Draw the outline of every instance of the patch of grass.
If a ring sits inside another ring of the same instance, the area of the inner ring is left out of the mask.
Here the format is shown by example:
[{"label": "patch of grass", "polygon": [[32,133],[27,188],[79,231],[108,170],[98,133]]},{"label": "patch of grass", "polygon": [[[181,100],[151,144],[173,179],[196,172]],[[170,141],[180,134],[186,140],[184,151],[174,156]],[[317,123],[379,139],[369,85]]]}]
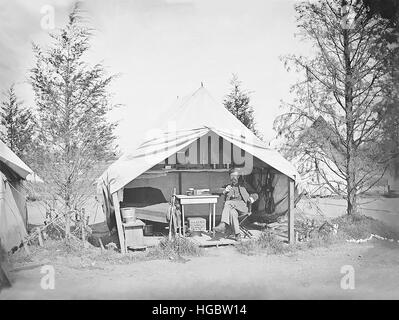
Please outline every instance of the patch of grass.
[{"label": "patch of grass", "polygon": [[399,232],[383,222],[367,216],[358,215],[345,215],[332,220],[330,224],[338,224],[338,230],[336,234],[328,233],[321,231],[312,233],[307,240],[288,245],[279,240],[269,231],[264,231],[259,238],[239,243],[236,247],[239,252],[246,255],[263,254],[283,254],[300,250],[304,250],[323,247],[327,247],[334,244],[337,244],[349,239],[363,239],[368,238],[372,234],[378,235],[386,238],[399,240]]},{"label": "patch of grass", "polygon": [[[75,242],[68,243],[63,240],[45,240],[44,247],[30,246],[32,254],[28,256],[23,249],[9,256],[10,262],[16,266],[28,263],[40,263],[47,260],[51,263],[82,269],[89,268],[103,268],[111,264],[127,264],[139,261],[161,259],[178,259],[182,256],[200,256],[204,254],[204,250],[186,238],[177,238],[170,240],[166,237],[155,247],[142,252],[136,252],[123,255],[113,250],[104,250],[90,245],[86,248]],[[373,234],[388,238],[399,239],[399,232],[381,221],[362,215],[345,215],[332,220],[331,223],[338,224],[338,231],[336,235],[319,232],[313,233],[308,240],[291,245],[284,243],[268,230],[262,232],[259,238],[240,242],[236,246],[237,251],[247,255],[266,254],[285,254],[297,251],[329,246],[343,241],[347,239],[364,239]]]},{"label": "patch of grass", "polygon": [[299,250],[304,250],[323,247],[327,247],[334,244],[341,242],[342,240],[340,237],[332,235],[320,234],[315,234],[310,237],[307,241],[298,242],[294,244],[290,245],[292,251]]},{"label": "patch of grass", "polygon": [[371,234],[375,234],[383,237],[390,238],[397,240],[399,239],[399,232],[390,226],[379,220],[363,215],[357,214],[352,215],[346,215],[333,219],[331,223],[338,224],[338,236],[344,239],[363,239],[368,238]]},{"label": "patch of grass", "polygon": [[62,265],[74,268],[102,268],[106,266],[106,264],[125,264],[146,259],[144,253],[122,255],[114,250],[100,250],[102,249],[90,245],[86,248],[75,243],[68,243],[63,240],[46,240],[43,247],[35,246],[30,246],[31,253],[29,256],[24,250],[20,250],[9,257],[15,267],[29,263],[40,263],[44,261],[56,265]]},{"label": "patch of grass", "polygon": [[313,235],[306,241],[298,242],[294,244],[288,244],[278,239],[274,236],[272,232],[268,231],[264,231],[258,239],[249,240],[244,242],[240,242],[235,248],[242,254],[251,255],[263,254],[274,255],[292,253],[299,250],[304,250],[322,247],[327,247],[333,244],[340,242],[342,239],[332,235],[325,235],[317,234]]},{"label": "patch of grass", "polygon": [[186,238],[177,237],[170,240],[166,237],[154,248],[150,249],[148,253],[148,257],[154,259],[162,259],[175,258],[181,256],[199,256],[203,255],[203,250],[197,245],[192,241]]},{"label": "patch of grass", "polygon": [[248,255],[253,255],[262,253],[271,254],[281,254],[286,253],[290,251],[290,247],[286,244],[281,241],[282,240],[277,239],[275,235],[270,232],[271,231],[265,230],[267,231],[262,232],[260,236],[256,239],[252,239],[247,241],[242,241],[237,244],[236,248],[240,253]]},{"label": "patch of grass", "polygon": [[70,242],[68,243],[63,240],[46,240],[43,247],[35,246],[30,246],[31,254],[28,256],[24,250],[20,250],[12,255],[10,257],[12,264],[16,267],[32,263],[40,263],[44,261],[56,265],[62,265],[79,269],[92,269],[94,268],[103,269],[108,265],[127,264],[142,261],[161,259],[178,258],[182,256],[201,256],[204,251],[191,241],[185,238],[177,238],[170,241],[166,237],[155,248],[149,248],[145,251],[139,252],[130,252],[124,255],[114,250],[102,250],[91,245],[85,248],[79,243]]}]

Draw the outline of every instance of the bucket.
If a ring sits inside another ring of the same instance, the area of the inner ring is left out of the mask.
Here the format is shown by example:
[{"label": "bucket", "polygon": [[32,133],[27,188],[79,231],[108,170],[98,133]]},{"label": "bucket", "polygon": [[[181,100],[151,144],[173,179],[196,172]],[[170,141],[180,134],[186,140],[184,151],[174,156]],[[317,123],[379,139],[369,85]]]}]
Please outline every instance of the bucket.
[{"label": "bucket", "polygon": [[153,236],[154,232],[153,229],[153,225],[145,225],[144,230],[144,236]]},{"label": "bucket", "polygon": [[129,223],[137,221],[136,220],[135,208],[133,207],[127,207],[125,208],[121,208],[122,217],[125,223]]}]

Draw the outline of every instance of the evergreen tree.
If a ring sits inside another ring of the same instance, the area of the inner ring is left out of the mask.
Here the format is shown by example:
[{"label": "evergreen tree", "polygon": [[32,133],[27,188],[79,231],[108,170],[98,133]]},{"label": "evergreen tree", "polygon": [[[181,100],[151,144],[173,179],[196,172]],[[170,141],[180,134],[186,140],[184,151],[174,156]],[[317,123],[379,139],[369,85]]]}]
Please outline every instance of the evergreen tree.
[{"label": "evergreen tree", "polygon": [[226,97],[223,102],[224,106],[239,120],[249,129],[256,135],[258,135],[258,132],[255,127],[254,112],[253,108],[250,104],[250,93],[247,91],[242,89],[241,83],[238,79],[237,75],[233,74],[233,76],[230,82],[231,86],[231,91]]},{"label": "evergreen tree", "polygon": [[[31,71],[31,83],[35,93],[35,99],[38,110],[39,143],[38,147],[41,156],[36,165],[37,172],[47,183],[51,184],[50,191],[51,196],[61,201],[63,205],[62,209],[67,213],[83,204],[90,195],[92,186],[96,177],[98,164],[113,158],[115,137],[113,132],[116,124],[110,123],[106,117],[108,112],[112,109],[108,88],[114,77],[107,75],[102,64],[90,66],[84,60],[86,54],[90,47],[90,40],[92,36],[92,29],[86,26],[81,13],[80,4],[76,3],[65,27],[51,34],[52,42],[47,48],[43,49],[37,45],[33,46],[36,59],[36,65]],[[68,234],[68,219],[66,233]]]},{"label": "evergreen tree", "polygon": [[2,129],[0,132],[0,137],[8,147],[20,157],[25,160],[27,159],[32,142],[32,138],[34,131],[34,123],[31,111],[23,107],[21,101],[19,101],[15,91],[14,85],[11,85],[4,95],[4,99],[1,103],[0,114],[0,118]]}]

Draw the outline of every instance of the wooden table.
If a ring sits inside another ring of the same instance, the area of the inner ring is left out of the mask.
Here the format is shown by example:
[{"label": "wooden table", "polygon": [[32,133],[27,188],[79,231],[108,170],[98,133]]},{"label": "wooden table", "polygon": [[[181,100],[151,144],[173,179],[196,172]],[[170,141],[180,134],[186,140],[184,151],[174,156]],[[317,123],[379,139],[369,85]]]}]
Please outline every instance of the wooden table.
[{"label": "wooden table", "polygon": [[[212,225],[214,228],[215,226],[216,204],[219,197],[219,195],[214,195],[208,194],[210,195],[176,195],[176,198],[180,201],[182,214],[182,222],[183,236],[185,236],[185,226],[184,222],[185,220],[184,209],[184,205],[191,204],[209,204],[209,231],[213,230],[212,229]],[[213,214],[213,218],[212,220],[212,216]]]}]

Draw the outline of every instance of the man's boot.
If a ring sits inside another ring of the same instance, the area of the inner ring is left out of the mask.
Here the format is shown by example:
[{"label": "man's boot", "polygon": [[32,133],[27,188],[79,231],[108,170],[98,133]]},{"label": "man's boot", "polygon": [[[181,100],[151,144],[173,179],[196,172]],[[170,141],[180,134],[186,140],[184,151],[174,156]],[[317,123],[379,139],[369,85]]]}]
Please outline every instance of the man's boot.
[{"label": "man's boot", "polygon": [[213,231],[217,232],[224,233],[226,229],[226,224],[224,222],[220,222],[219,225],[213,228]]}]

